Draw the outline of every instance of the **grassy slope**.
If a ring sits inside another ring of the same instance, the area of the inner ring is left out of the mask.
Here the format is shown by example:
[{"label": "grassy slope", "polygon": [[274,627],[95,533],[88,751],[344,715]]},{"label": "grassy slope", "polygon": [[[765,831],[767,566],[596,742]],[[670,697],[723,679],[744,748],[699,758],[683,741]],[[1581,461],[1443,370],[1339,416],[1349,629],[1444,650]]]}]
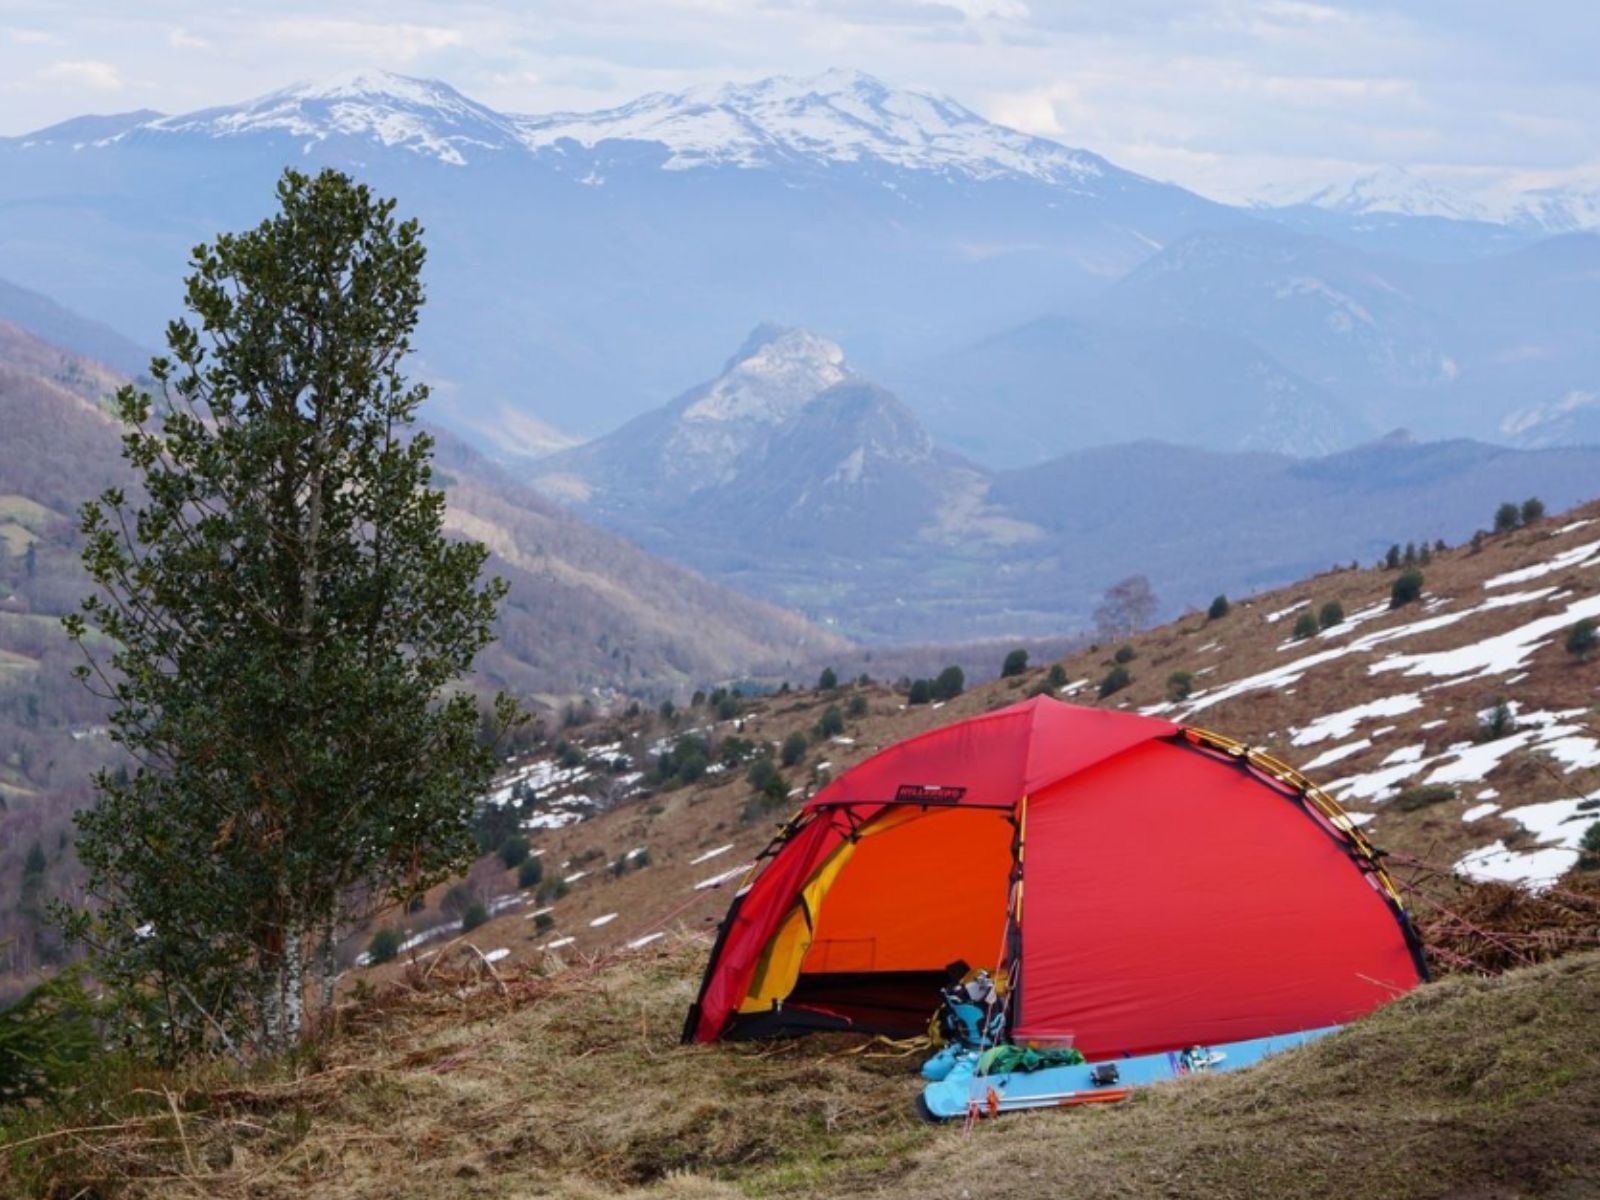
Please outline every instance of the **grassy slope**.
[{"label": "grassy slope", "polygon": [[[1600,1104],[1600,954],[1588,953],[1488,980],[1460,978],[1429,986],[1337,1036],[1248,1072],[1161,1086],[1122,1107],[1013,1116],[971,1132],[920,1124],[913,1115],[916,1058],[872,1057],[825,1038],[767,1046],[677,1047],[677,1028],[704,956],[704,941],[688,939],[555,976],[510,975],[502,982],[436,973],[427,987],[345,1009],[345,1028],[292,1067],[280,1065],[251,1079],[141,1077],[108,1085],[118,1099],[100,1110],[81,1103],[66,1120],[118,1128],[36,1142],[0,1167],[0,1192],[62,1196],[363,1197],[371,1200],[606,1195],[633,1190],[664,1196],[872,1194],[928,1200],[997,1194],[1021,1197],[1265,1196],[1344,1197],[1359,1192],[1393,1197],[1590,1196],[1600,1185],[1600,1146],[1592,1126]],[[50,1132],[54,1117],[14,1133],[19,1137]]]}]

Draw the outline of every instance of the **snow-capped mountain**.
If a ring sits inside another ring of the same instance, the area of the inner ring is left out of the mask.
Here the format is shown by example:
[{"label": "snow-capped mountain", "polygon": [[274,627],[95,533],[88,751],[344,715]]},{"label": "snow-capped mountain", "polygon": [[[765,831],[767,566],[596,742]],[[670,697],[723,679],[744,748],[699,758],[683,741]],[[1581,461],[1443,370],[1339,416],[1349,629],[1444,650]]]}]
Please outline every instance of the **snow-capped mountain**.
[{"label": "snow-capped mountain", "polygon": [[[616,427],[680,394],[765,314],[792,326],[827,329],[955,449],[999,465],[1101,443],[1134,425],[1211,447],[1321,452],[1392,424],[1494,437],[1507,413],[1597,389],[1588,332],[1549,329],[1548,313],[1587,313],[1594,285],[1575,265],[1579,247],[1514,264],[1515,289],[1489,277],[1414,277],[1391,260],[1477,261],[1536,242],[1535,222],[1566,229],[1592,221],[1600,195],[1556,189],[1523,197],[1522,228],[1457,219],[1479,212],[1427,179],[1389,171],[1286,209],[1232,209],[1077,150],[993,124],[956,102],[850,71],[696,88],[589,114],[521,115],[497,111],[440,82],[369,70],[191,114],[85,117],[0,144],[0,258],[9,277],[154,348],[182,302],[181,274],[196,241],[261,219],[283,167],[338,167],[369,182],[427,230],[429,302],[414,369],[434,387],[437,418],[508,459],[532,459]],[[915,387],[912,370],[1011,330],[977,368]],[[1160,308],[1119,302],[1113,290],[1150,263],[1182,268],[1160,285]],[[1203,271],[1192,250],[1255,241],[1250,253]],[[1430,389],[1421,416],[1387,412],[1395,386]],[[1444,397],[1464,385],[1486,399],[1469,407]],[[1563,297],[1511,310],[1496,297]],[[1108,307],[1134,332],[1100,329]],[[718,406],[748,401],[732,379]],[[1286,227],[1313,236],[1314,244],[1272,237]]]},{"label": "snow-capped mountain", "polygon": [[1399,167],[1384,166],[1346,182],[1327,184],[1297,199],[1295,203],[1353,215],[1389,213],[1418,217],[1439,217],[1454,220],[1479,221],[1492,219],[1485,207],[1467,196],[1441,186]]},{"label": "snow-capped mountain", "polygon": [[895,88],[859,71],[833,70],[811,77],[774,77],[747,84],[705,85],[677,93],[652,93],[621,107],[593,112],[526,115],[502,113],[471,100],[446,83],[379,70],[365,70],[287,87],[245,102],[176,116],[147,112],[107,118],[84,118],[27,136],[28,142],[108,142],[137,135],[182,134],[227,138],[261,135],[296,139],[309,146],[339,138],[365,140],[461,167],[489,155],[513,150],[537,155],[611,143],[645,143],[666,149],[661,167],[670,171],[712,166],[793,168],[798,165],[879,164],[901,169],[946,172],[974,179],[1017,177],[1059,184],[1124,173],[1097,156],[994,124],[949,98]]},{"label": "snow-capped mountain", "polygon": [[472,156],[523,148],[514,121],[470,99],[443,82],[413,78],[385,71],[362,71],[312,83],[299,83],[241,104],[208,109],[185,115],[160,118],[119,133],[119,137],[153,134],[187,134],[215,138],[267,135],[286,137],[312,144],[336,138],[362,139],[409,151],[453,165],[465,165]]},{"label": "snow-capped mountain", "polygon": [[[527,411],[561,432],[592,437],[680,392],[762,315],[832,331],[881,360],[923,354],[1076,302],[1195,227],[1248,220],[1245,215],[1080,151],[993,124],[955,102],[845,71],[652,95],[605,113],[542,115],[500,113],[439,82],[371,70],[190,114],[109,123],[98,136],[0,138],[0,259],[17,282],[33,285],[153,346],[181,301],[180,274],[196,239],[261,219],[281,169],[335,167],[365,178],[429,231],[429,313],[418,340],[422,366],[457,427],[480,437],[509,408]],[[519,431],[497,440],[508,457],[560,440]]]},{"label": "snow-capped mountain", "polygon": [[1308,190],[1268,188],[1259,195],[1254,206],[1263,210],[1303,206],[1351,216],[1393,215],[1495,224],[1553,234],[1600,228],[1600,187],[1558,186],[1524,190],[1497,186],[1468,191],[1439,183],[1397,166],[1383,166],[1349,180],[1330,183]]},{"label": "snow-capped mountain", "polygon": [[906,532],[892,516],[911,503],[920,516],[924,488],[917,476],[935,460],[932,443],[918,421],[896,397],[855,375],[838,343],[807,330],[767,324],[755,329],[717,377],[604,437],[541,462],[542,488],[609,516],[625,531],[694,526],[773,531],[792,525],[814,531],[837,519],[848,523],[853,540]]},{"label": "snow-capped mountain", "polygon": [[860,71],[832,70],[813,77],[773,77],[753,83],[700,86],[677,94],[653,93],[618,108],[588,113],[565,113],[519,119],[518,125],[529,147],[555,146],[566,140],[591,148],[609,140],[657,143],[668,148],[665,169],[684,170],[702,166],[786,166],[802,163],[854,164],[875,162],[906,169],[941,171],[981,179],[1015,176],[1056,183],[1091,180],[1117,170],[1097,156],[997,125],[944,96],[893,88]]}]

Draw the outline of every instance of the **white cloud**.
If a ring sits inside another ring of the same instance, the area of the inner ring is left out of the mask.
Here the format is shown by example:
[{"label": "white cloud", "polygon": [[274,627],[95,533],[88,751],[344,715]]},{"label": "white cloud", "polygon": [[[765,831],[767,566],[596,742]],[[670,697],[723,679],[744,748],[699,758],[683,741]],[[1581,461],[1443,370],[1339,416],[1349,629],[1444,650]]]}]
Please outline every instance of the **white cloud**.
[{"label": "white cloud", "polygon": [[119,71],[113,64],[97,60],[57,61],[39,71],[37,78],[42,82],[59,84],[105,92],[121,91],[126,85]]},{"label": "white cloud", "polygon": [[175,49],[184,50],[210,49],[211,44],[208,40],[192,33],[181,27],[170,30],[167,36],[167,44]]},{"label": "white cloud", "polygon": [[466,39],[461,29],[401,22],[372,22],[314,17],[280,19],[269,22],[262,29],[263,36],[281,43],[315,48],[323,53],[358,57],[367,62],[386,65],[408,65],[425,54],[463,45]]}]

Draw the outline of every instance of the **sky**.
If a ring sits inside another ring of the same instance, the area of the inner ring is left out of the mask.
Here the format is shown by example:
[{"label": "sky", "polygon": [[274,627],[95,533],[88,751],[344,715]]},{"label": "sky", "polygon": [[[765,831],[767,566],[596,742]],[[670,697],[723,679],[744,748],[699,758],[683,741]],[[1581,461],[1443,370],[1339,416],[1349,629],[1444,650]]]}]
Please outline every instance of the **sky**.
[{"label": "sky", "polygon": [[288,84],[372,66],[445,80],[475,99],[505,111],[587,110],[693,84],[854,67],[895,84],[948,94],[992,119],[1102,154],[1120,165],[1230,201],[1300,191],[1380,166],[1399,166],[1464,191],[1600,182],[1600,0],[1031,0],[410,0],[243,3],[164,0],[0,0],[0,135],[19,134],[75,115],[151,108],[174,113],[243,100]]}]

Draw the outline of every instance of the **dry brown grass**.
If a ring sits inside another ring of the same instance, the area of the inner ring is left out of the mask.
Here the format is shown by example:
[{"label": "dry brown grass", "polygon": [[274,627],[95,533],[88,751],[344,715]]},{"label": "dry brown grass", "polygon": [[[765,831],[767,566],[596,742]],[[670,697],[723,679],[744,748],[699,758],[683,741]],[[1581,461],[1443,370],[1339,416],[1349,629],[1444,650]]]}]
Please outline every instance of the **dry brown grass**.
[{"label": "dry brown grass", "polygon": [[1151,1089],[1128,1105],[1077,1113],[1038,1113],[1005,1120],[966,1142],[958,1159],[945,1140],[919,1155],[918,1166],[889,1193],[929,1200],[1000,1194],[1019,1200],[1069,1195],[1104,1200],[1183,1196],[1228,1200],[1262,1197],[1341,1198],[1359,1195],[1408,1200],[1441,1197],[1590,1197],[1600,1192],[1600,1145],[1595,1122],[1600,1109],[1600,956],[1590,953],[1491,979],[1459,977],[1426,987],[1336,1035],[1238,1074],[1200,1078]]},{"label": "dry brown grass", "polygon": [[927,1134],[910,1106],[912,1059],[873,1059],[824,1042],[710,1049],[678,1046],[683,1013],[693,996],[706,948],[701,939],[679,937],[664,949],[571,966],[554,975],[494,975],[470,955],[342,1008],[339,1025],[297,1059],[242,1078],[211,1071],[119,1081],[64,1115],[41,1119],[18,1137],[38,1137],[0,1166],[0,1194],[93,1197],[371,1197],[375,1200],[466,1195],[606,1194],[664,1181],[689,1168],[792,1193],[851,1187],[879,1176],[896,1154]]},{"label": "dry brown grass", "polygon": [[1332,1038],[1244,1073],[1157,1087],[1119,1109],[1011,1116],[972,1132],[920,1124],[913,1115],[916,1057],[894,1057],[843,1039],[683,1049],[676,1036],[706,951],[702,939],[683,937],[662,948],[569,967],[558,974],[494,976],[469,954],[342,1010],[340,1026],[298,1058],[239,1078],[217,1070],[113,1080],[63,1114],[41,1115],[0,1165],[0,1194],[60,1198],[214,1197],[218,1200],[514,1198],[828,1196],[858,1193],[921,1200],[1005,1194],[1014,1197],[1342,1197],[1360,1192],[1398,1197],[1591,1195],[1600,1185],[1600,954],[1590,952],[1490,979],[1463,976],[1429,986]]}]

